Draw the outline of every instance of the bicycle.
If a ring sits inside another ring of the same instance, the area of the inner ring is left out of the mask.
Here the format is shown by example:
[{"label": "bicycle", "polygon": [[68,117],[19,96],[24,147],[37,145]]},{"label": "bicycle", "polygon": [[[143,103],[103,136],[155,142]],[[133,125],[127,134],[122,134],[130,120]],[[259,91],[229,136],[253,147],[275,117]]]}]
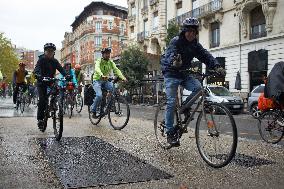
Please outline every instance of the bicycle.
[{"label": "bicycle", "polygon": [[16,108],[17,112],[20,108],[21,113],[23,113],[26,105],[26,97],[25,93],[24,89],[25,91],[25,86],[21,85],[19,85],[17,97],[16,104]]},{"label": "bicycle", "polygon": [[48,84],[47,93],[47,105],[44,112],[44,126],[42,132],[46,131],[48,118],[52,118],[53,122],[53,128],[55,137],[58,142],[61,139],[63,131],[63,99],[59,97],[59,92],[60,90],[58,85],[58,81],[65,81],[65,79],[61,79],[46,77],[42,77],[42,81]]},{"label": "bicycle", "polygon": [[[97,125],[100,121],[101,119],[107,115],[108,115],[108,119],[111,126],[116,130],[120,130],[124,128],[127,124],[129,120],[130,115],[130,111],[129,106],[127,100],[118,93],[114,88],[114,92],[103,90],[103,97],[101,102],[97,107],[97,111],[99,114],[99,116],[95,118],[93,116],[92,109],[92,105],[88,105],[88,109],[89,117],[90,120],[93,125]],[[110,78],[107,80],[114,83],[114,84],[119,80],[111,78]],[[93,85],[89,85],[90,88]]]},{"label": "bicycle", "polygon": [[83,98],[81,94],[82,92],[82,86],[80,85],[79,84],[78,89],[76,93],[75,100],[75,105],[77,113],[80,113],[82,111],[83,105]]},{"label": "bicycle", "polygon": [[[194,118],[195,113],[199,112],[195,128],[195,134],[197,149],[203,160],[210,166],[217,168],[223,167],[230,163],[235,155],[236,151],[238,138],[236,125],[233,116],[227,108],[221,104],[210,102],[207,99],[208,93],[203,85],[202,86],[201,90],[191,99],[185,104],[180,105],[179,95],[177,95],[176,106],[174,113],[174,125],[178,133],[179,140],[185,132],[186,134],[188,125]],[[168,145],[167,140],[166,133],[165,120],[164,115],[165,117],[166,102],[161,102],[158,106],[155,114],[154,127],[155,135],[159,145],[164,149],[169,149],[173,146]],[[204,79],[216,73],[211,71],[210,74],[194,72],[194,74],[199,74],[201,83],[202,85]],[[185,107],[187,111],[191,111],[188,117],[185,116],[180,113],[180,109]],[[197,103],[193,111],[192,112],[190,107],[195,103]],[[226,140],[222,140],[223,136]],[[221,145],[216,143],[221,142]]]},{"label": "bicycle", "polygon": [[275,144],[279,142],[280,142],[284,135],[284,115],[283,108],[278,104],[277,103],[276,108],[267,110],[262,113],[258,119],[259,120],[258,124],[258,128],[261,138],[265,141],[269,143]]},{"label": "bicycle", "polygon": [[74,84],[71,82],[67,82],[66,89],[64,96],[64,110],[67,110],[67,114],[69,118],[71,118],[73,114],[74,104],[75,106],[75,91],[74,93],[75,88]]}]

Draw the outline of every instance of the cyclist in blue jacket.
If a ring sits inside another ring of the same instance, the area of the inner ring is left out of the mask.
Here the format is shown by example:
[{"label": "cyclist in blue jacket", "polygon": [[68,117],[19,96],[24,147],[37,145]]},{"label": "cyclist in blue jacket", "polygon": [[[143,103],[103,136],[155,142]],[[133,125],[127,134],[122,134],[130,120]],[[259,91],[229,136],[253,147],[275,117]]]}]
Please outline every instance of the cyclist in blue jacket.
[{"label": "cyclist in blue jacket", "polygon": [[[209,69],[216,69],[216,71],[223,75],[226,73],[224,69],[220,67],[220,66],[213,56],[205,49],[202,46],[197,40],[199,21],[195,18],[188,18],[183,21],[182,28],[180,34],[172,39],[164,54],[163,54],[160,62],[162,71],[164,77],[166,94],[167,98],[167,105],[165,115],[165,123],[167,134],[167,142],[172,146],[179,146],[179,137],[176,130],[173,125],[174,121],[174,112],[176,101],[176,96],[179,84],[181,85],[186,89],[192,92],[188,99],[191,99],[201,89],[201,85],[199,81],[184,71],[190,68],[193,58],[197,58],[200,62],[204,62]],[[188,112],[181,112],[185,114],[188,119]]]}]

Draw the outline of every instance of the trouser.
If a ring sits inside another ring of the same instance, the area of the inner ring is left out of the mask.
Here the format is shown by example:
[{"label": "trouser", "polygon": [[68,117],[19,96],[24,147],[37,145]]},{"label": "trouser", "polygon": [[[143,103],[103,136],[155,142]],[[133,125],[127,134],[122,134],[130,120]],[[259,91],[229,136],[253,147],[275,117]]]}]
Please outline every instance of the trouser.
[{"label": "trouser", "polygon": [[113,83],[108,81],[96,81],[96,79],[93,83],[93,87],[96,94],[96,96],[93,101],[92,107],[92,111],[95,112],[96,112],[97,105],[101,102],[102,98],[102,88],[110,91],[113,91]]},{"label": "trouser", "polygon": [[176,104],[176,99],[178,87],[180,85],[184,87],[187,90],[191,91],[192,93],[188,96],[187,101],[193,97],[195,95],[201,90],[201,86],[200,81],[191,76],[190,76],[185,79],[169,78],[165,78],[165,88],[167,103],[165,115],[165,124],[167,132],[167,133],[171,133],[175,132],[173,124],[174,124],[174,112]]},{"label": "trouser", "polygon": [[37,90],[39,98],[38,105],[37,116],[37,120],[43,120],[44,118],[44,112],[46,107],[48,103],[47,88],[47,86],[43,84],[37,86]]}]

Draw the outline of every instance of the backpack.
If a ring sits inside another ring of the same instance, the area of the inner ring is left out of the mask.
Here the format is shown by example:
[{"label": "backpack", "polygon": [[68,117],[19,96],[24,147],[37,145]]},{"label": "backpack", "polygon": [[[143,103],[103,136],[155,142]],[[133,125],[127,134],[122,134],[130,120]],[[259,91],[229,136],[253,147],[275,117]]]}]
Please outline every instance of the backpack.
[{"label": "backpack", "polygon": [[91,84],[87,84],[86,86],[85,84],[84,91],[84,104],[88,106],[91,106],[93,104],[93,100],[95,97],[95,92],[92,85]]},{"label": "backpack", "polygon": [[267,78],[267,82],[265,86],[264,95],[266,98],[270,98],[274,97],[277,101],[283,101],[282,96],[283,98],[284,88],[284,62],[277,62],[273,67]]},{"label": "backpack", "polygon": [[264,95],[264,93],[261,93],[258,100],[258,109],[262,111],[263,111],[271,109],[275,109],[277,105],[274,101],[274,100],[270,98],[266,98]]}]

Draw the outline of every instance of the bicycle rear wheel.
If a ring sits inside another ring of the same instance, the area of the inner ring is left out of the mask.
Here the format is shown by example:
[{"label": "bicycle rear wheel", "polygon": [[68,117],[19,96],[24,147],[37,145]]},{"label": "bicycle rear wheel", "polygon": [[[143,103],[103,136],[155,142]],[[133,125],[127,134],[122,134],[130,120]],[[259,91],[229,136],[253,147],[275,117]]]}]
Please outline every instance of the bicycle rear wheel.
[{"label": "bicycle rear wheel", "polygon": [[279,142],[283,138],[284,132],[284,127],[279,125],[277,122],[278,119],[281,118],[281,117],[278,112],[271,110],[266,112],[265,112],[260,116],[258,126],[259,131],[261,138],[265,141],[269,143],[275,144]]},{"label": "bicycle rear wheel", "polygon": [[77,94],[76,97],[76,110],[79,114],[82,110],[83,106],[83,99],[81,95]]},{"label": "bicycle rear wheel", "polygon": [[53,116],[52,114],[53,124],[54,134],[57,141],[61,141],[60,140],[62,136],[63,130],[63,108],[62,104],[57,102],[55,106],[54,108],[53,106],[53,113],[52,111]]},{"label": "bicycle rear wheel", "polygon": [[120,130],[124,128],[127,124],[129,120],[130,114],[130,109],[127,101],[124,97],[120,96],[113,96],[112,103],[110,108],[108,111],[108,117],[110,125],[116,130]]},{"label": "bicycle rear wheel", "polygon": [[200,154],[203,160],[209,165],[215,168],[220,168],[226,166],[232,160],[235,155],[236,151],[238,138],[236,125],[233,116],[227,108],[220,104],[212,103],[204,105],[204,111],[200,112],[197,120],[195,134],[197,147]]},{"label": "bicycle rear wheel", "polygon": [[[94,117],[93,115],[94,113],[92,111],[92,106],[88,106],[88,110],[90,122],[94,125],[97,125],[100,121],[102,117],[101,116],[97,117]],[[100,106],[98,106],[97,109],[100,109]]]}]

